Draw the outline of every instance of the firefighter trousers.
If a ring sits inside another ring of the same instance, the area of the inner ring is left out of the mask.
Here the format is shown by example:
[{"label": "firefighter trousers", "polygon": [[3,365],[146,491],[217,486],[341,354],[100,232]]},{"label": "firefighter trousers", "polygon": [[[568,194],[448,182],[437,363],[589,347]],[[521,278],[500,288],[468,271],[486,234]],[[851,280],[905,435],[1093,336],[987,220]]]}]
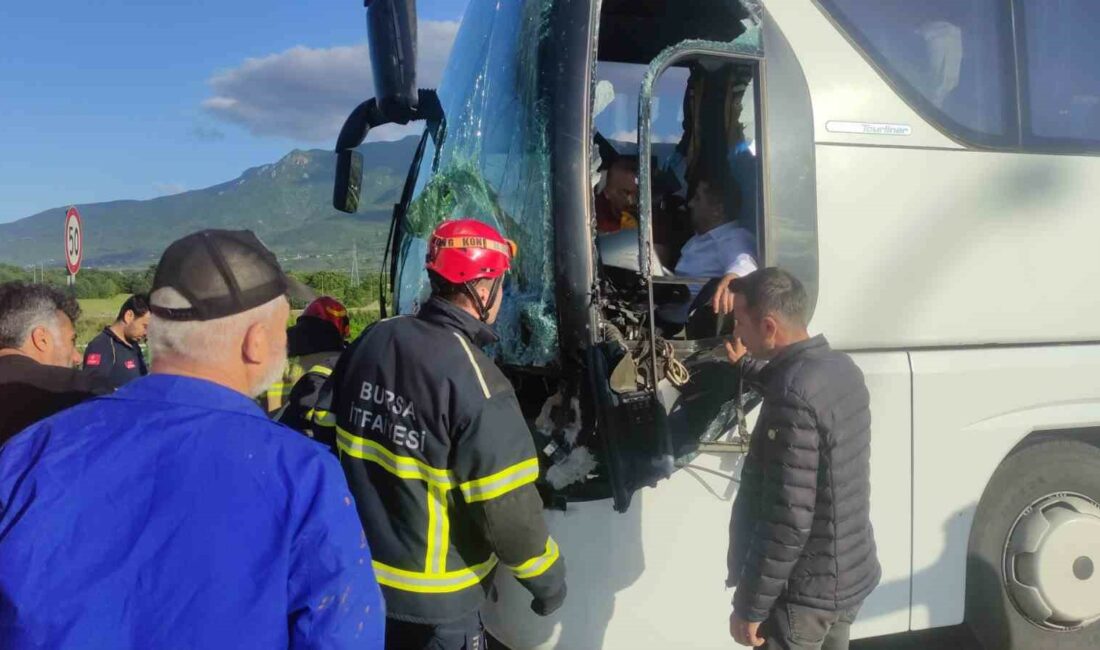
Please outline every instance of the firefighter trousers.
[{"label": "firefighter trousers", "polygon": [[479,612],[476,611],[457,620],[435,625],[414,623],[387,618],[385,650],[486,650],[486,643],[483,625]]}]

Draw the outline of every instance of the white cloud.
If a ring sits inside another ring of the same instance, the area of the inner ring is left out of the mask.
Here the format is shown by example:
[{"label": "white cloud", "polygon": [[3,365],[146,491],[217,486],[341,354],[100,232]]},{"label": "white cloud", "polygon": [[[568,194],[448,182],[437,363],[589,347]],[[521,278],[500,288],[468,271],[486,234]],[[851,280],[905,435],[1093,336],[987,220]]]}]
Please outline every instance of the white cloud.
[{"label": "white cloud", "polygon": [[[374,93],[368,48],[363,44],[325,48],[296,47],[263,57],[247,59],[235,68],[215,74],[208,81],[214,95],[202,103],[203,109],[219,119],[240,125],[259,136],[282,136],[296,140],[332,144],[350,110]],[[459,24],[452,21],[422,21],[418,27],[418,86],[435,88],[439,82]],[[399,139],[414,131],[416,127],[392,127],[373,132],[370,139]]]},{"label": "white cloud", "polygon": [[177,194],[185,192],[187,188],[182,183],[166,182],[164,183],[154,183],[154,190],[157,196],[165,196]]}]

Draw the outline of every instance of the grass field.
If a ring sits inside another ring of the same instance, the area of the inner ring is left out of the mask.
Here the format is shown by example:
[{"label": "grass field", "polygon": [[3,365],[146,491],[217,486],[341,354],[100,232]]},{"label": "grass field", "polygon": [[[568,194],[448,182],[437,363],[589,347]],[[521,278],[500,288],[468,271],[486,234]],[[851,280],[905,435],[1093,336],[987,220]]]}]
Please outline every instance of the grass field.
[{"label": "grass field", "polygon": [[129,296],[129,294],[119,294],[113,297],[101,299],[80,299],[79,301],[82,311],[82,318],[105,318],[113,320],[122,304]]},{"label": "grass field", "polygon": [[81,314],[77,327],[77,346],[83,348],[97,334],[106,326],[113,322],[123,302],[128,298],[130,294],[119,294],[110,298],[98,299],[80,299]]},{"label": "grass field", "polygon": [[[82,311],[77,327],[77,344],[79,348],[83,349],[91,339],[99,333],[105,327],[113,322],[123,302],[128,298],[130,294],[119,294],[110,298],[98,299],[82,299],[78,300]],[[365,326],[377,320],[379,309],[378,302],[365,307],[351,308],[351,338],[354,339]],[[287,325],[292,325],[301,311],[296,309],[291,314]]]}]

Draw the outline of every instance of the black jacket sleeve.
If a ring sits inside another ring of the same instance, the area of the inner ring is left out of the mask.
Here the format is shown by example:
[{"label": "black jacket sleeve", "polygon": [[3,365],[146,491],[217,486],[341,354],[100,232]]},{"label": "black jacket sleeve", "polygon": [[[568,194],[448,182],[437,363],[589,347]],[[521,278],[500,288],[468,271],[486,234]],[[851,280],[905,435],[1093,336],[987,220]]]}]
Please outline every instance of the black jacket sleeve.
[{"label": "black jacket sleeve", "polygon": [[727,555],[727,570],[726,587],[736,587],[739,582],[753,527],[753,505],[759,500],[760,482],[760,474],[754,463],[747,460],[743,465],[737,493],[733,504],[729,526],[729,543]]},{"label": "black jacket sleeve", "polygon": [[534,486],[539,474],[539,466],[531,436],[513,392],[505,391],[486,399],[477,413],[460,431],[455,446],[454,472],[464,499],[499,559],[535,598],[531,608],[541,615],[549,614],[560,606],[565,596],[565,561],[557,544],[548,533],[542,512],[542,502]]},{"label": "black jacket sleeve", "polygon": [[305,434],[313,439],[318,437],[312,420],[322,389],[327,377],[322,374],[311,370],[303,375],[292,388],[287,398],[287,403],[278,416],[277,421]]},{"label": "black jacket sleeve", "polygon": [[762,390],[762,373],[767,365],[767,361],[756,359],[747,355],[740,360],[740,370],[743,381],[758,390]]},{"label": "black jacket sleeve", "polygon": [[763,425],[757,429],[764,435],[756,441],[746,465],[753,464],[755,504],[751,526],[744,542],[745,548],[734,604],[737,614],[748,621],[765,621],[777,597],[781,595],[809,537],[814,518],[817,493],[817,475],[820,462],[819,435],[814,413],[807,403],[797,395],[788,390],[773,397],[769,395],[762,413]]},{"label": "black jacket sleeve", "polygon": [[110,378],[114,363],[114,352],[111,340],[101,333],[90,341],[85,350],[81,372],[87,378],[90,385],[96,385],[107,386],[111,384]]},{"label": "black jacket sleeve", "polygon": [[[733,504],[729,526],[729,544],[727,554],[727,568],[726,587],[736,587],[740,579],[741,569],[748,547],[747,543],[753,527],[753,505],[759,500],[760,482],[760,474],[756,464],[747,459],[742,468],[737,495]],[[745,355],[738,364],[742,382],[759,392],[763,392],[762,373],[768,362]]]},{"label": "black jacket sleeve", "polygon": [[556,543],[549,535],[542,514],[542,500],[534,486],[529,483],[493,500],[475,503],[472,510],[484,535],[501,561],[534,597],[532,609],[541,615],[546,615],[560,608],[566,595],[565,562]]}]

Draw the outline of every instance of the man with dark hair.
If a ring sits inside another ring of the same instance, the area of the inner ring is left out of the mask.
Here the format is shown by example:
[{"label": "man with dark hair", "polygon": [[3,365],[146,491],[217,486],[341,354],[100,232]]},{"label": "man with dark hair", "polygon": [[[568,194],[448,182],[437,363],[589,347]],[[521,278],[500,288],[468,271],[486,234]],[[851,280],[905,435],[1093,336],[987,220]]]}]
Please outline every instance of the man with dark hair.
[{"label": "man with dark hair", "polygon": [[85,374],[100,379],[116,389],[130,381],[146,375],[148,372],[140,344],[146,339],[150,317],[148,298],[145,294],[134,294],[123,303],[114,322],[93,338],[85,350],[83,366]]},{"label": "man with dark hair", "polygon": [[689,204],[692,225],[696,233],[683,247],[675,270],[677,275],[705,278],[715,278],[726,276],[729,280],[747,275],[756,269],[756,243],[753,234],[731,218],[739,208],[740,196],[735,184],[725,189],[708,181],[700,181]]},{"label": "man with dark hair", "polygon": [[80,360],[75,347],[75,323],[80,313],[79,305],[74,298],[48,285],[11,282],[0,285],[0,444],[32,423],[78,403],[94,395],[109,392],[110,388],[104,383],[83,375],[72,366]]},{"label": "man with dark hair", "polygon": [[613,233],[625,228],[637,228],[636,212],[638,203],[638,163],[636,157],[622,156],[615,159],[607,169],[603,185],[597,192],[595,200],[595,209],[597,220],[597,229],[599,233]]},{"label": "man with dark hair", "polygon": [[848,355],[832,350],[823,336],[808,336],[809,299],[799,279],[779,268],[767,268],[733,281],[735,325],[733,342],[726,344],[730,360],[741,364],[745,379],[756,386],[765,400],[751,439],[731,517],[727,586],[736,586],[729,629],[737,643],[777,650],[846,650],[849,631],[863,601],[877,585],[881,576],[870,518],[870,419],[869,396],[862,373]]},{"label": "man with dark hair", "polygon": [[331,406],[319,405],[332,418],[340,456],[375,558],[374,568],[387,602],[387,648],[402,650],[471,650],[485,647],[479,609],[490,589],[497,564],[503,565],[534,597],[531,608],[544,616],[560,607],[566,595],[564,560],[543,519],[541,499],[534,485],[541,471],[531,436],[510,382],[481,348],[497,341],[491,327],[501,309],[503,280],[515,253],[515,245],[483,222],[466,219],[442,222],[429,237],[427,264],[433,294],[416,316],[402,316],[375,323],[342,356],[333,373]]}]

